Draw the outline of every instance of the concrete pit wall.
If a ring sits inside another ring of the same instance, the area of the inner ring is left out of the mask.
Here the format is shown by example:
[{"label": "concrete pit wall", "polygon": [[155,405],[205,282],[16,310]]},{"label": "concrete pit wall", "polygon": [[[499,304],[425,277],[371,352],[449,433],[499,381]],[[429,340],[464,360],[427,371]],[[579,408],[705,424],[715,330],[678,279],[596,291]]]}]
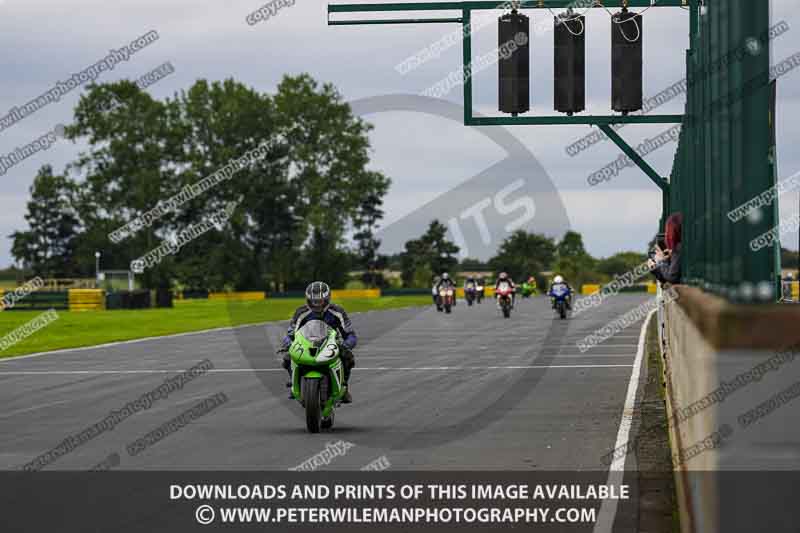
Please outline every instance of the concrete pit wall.
[{"label": "concrete pit wall", "polygon": [[800,527],[800,505],[796,500],[800,485],[800,306],[788,305],[749,306],[733,305],[693,288],[675,287],[680,298],[665,305],[662,314],[662,345],[664,349],[670,433],[683,532],[778,531],[797,532]]}]

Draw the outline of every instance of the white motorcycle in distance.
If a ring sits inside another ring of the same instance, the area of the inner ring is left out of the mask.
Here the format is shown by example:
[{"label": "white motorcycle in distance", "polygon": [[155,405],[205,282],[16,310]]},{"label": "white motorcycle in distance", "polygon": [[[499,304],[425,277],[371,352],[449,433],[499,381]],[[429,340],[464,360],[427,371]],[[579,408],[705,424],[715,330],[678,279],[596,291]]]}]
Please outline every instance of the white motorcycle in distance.
[{"label": "white motorcycle in distance", "polygon": [[505,281],[501,281],[498,286],[495,292],[498,303],[504,318],[509,318],[512,307],[512,297],[514,290],[509,283]]},{"label": "white motorcycle in distance", "polygon": [[439,295],[437,301],[437,311],[441,312],[443,311],[448,314],[451,313],[452,308],[454,301],[455,289],[451,287],[442,287],[439,291]]},{"label": "white motorcycle in distance", "polygon": [[478,304],[482,303],[485,293],[485,288],[483,284],[479,283],[478,283],[476,287],[476,301]]},{"label": "white motorcycle in distance", "polygon": [[464,289],[464,298],[467,303],[467,305],[471,307],[476,299],[477,295],[477,291],[476,286],[474,282],[470,281],[466,285]]}]

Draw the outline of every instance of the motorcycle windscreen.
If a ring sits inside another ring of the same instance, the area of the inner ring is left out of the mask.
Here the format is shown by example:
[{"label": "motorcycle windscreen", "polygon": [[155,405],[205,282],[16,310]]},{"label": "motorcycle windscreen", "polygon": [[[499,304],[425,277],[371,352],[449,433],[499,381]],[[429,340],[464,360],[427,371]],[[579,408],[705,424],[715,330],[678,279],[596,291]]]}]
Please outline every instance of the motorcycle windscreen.
[{"label": "motorcycle windscreen", "polygon": [[503,292],[510,290],[510,286],[509,284],[505,282],[501,282],[498,286],[498,291]]},{"label": "motorcycle windscreen", "polygon": [[559,285],[554,285],[552,289],[552,292],[554,296],[559,297],[565,296],[568,292],[566,285],[558,284]]},{"label": "motorcycle windscreen", "polygon": [[321,320],[311,320],[302,326],[298,332],[301,335],[310,342],[316,345],[326,339],[330,331],[330,326]]}]

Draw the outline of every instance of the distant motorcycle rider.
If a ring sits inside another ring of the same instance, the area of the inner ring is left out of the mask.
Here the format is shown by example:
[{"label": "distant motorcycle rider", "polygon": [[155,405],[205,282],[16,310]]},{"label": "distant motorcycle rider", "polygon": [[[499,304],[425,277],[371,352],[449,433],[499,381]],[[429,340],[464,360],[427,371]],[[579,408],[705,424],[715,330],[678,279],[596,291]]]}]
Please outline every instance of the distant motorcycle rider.
[{"label": "distant motorcycle rider", "polygon": [[478,294],[479,294],[479,299],[484,297],[485,295],[485,278],[482,276],[477,279],[477,285],[476,289]]},{"label": "distant motorcycle rider", "polygon": [[282,365],[289,373],[291,380],[291,360],[287,350],[293,341],[295,332],[310,320],[322,320],[330,327],[336,329],[343,339],[342,343],[341,358],[343,363],[345,392],[342,403],[352,403],[352,397],[350,393],[349,382],[351,371],[355,364],[354,356],[352,351],[357,343],[356,333],[346,312],[342,307],[330,303],[331,293],[330,287],[324,282],[314,281],[305,290],[306,304],[299,307],[295,312],[291,321],[280,353],[283,353],[283,361]]},{"label": "distant motorcycle rider", "polygon": [[453,306],[457,305],[456,304],[456,287],[454,282],[446,271],[441,276],[441,278],[438,283],[434,286],[436,298],[442,289],[453,289]]},{"label": "distant motorcycle rider", "polygon": [[512,297],[511,305],[512,309],[514,307],[516,294],[516,287],[513,281],[509,275],[505,272],[501,272],[498,276],[495,286],[495,296],[497,300],[498,309],[501,303],[497,297],[496,292],[501,282],[508,283],[512,290],[511,299]]},{"label": "distant motorcycle rider", "polygon": [[553,279],[547,294],[551,297],[551,307],[555,310],[555,300],[553,290],[556,286],[565,286],[569,291],[567,296],[565,300],[567,305],[567,309],[571,309],[572,295],[574,292],[571,286],[566,282],[562,276],[556,275]]},{"label": "distant motorcycle rider", "polygon": [[475,289],[476,287],[476,283],[475,279],[471,276],[470,276],[465,279],[464,286],[465,291],[469,288]]},{"label": "distant motorcycle rider", "polygon": [[473,300],[477,294],[476,282],[473,276],[469,276],[465,279],[463,288],[464,292],[465,299],[469,299],[468,295],[471,290]]},{"label": "distant motorcycle rider", "polygon": [[438,288],[441,278],[438,276],[436,276],[433,281],[432,290],[432,295],[433,303],[436,304],[437,302],[438,295],[439,291]]}]

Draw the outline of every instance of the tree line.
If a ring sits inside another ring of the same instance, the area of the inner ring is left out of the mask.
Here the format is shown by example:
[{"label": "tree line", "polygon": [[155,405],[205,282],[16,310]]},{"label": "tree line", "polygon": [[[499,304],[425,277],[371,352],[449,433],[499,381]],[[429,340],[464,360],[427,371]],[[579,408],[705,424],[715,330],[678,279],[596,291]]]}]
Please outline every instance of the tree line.
[{"label": "tree line", "polygon": [[[81,98],[65,134],[68,139],[87,141],[89,148],[58,173],[49,165],[42,166],[33,180],[25,218],[29,228],[12,233],[12,255],[26,270],[48,278],[94,277],[96,251],[101,253],[102,270],[128,269],[132,260],[159,246],[166,239],[234,200],[240,203],[225,227],[206,233],[140,276],[144,286],[239,290],[301,287],[308,279],[327,278],[334,285],[344,284],[349,268],[373,264],[378,244],[373,233],[383,215],[382,203],[391,181],[379,172],[368,170],[370,125],[355,116],[332,85],[321,85],[307,75],[284,77],[274,95],[261,93],[230,79],[220,82],[197,81],[189,89],[163,101],[155,100],[129,80],[93,86]],[[237,172],[234,178],[223,182],[116,245],[108,235],[132,219],[251,150],[264,143],[270,147],[268,155]],[[357,247],[350,251],[345,245],[347,234],[352,234]]]},{"label": "tree line", "polygon": [[586,251],[581,233],[569,230],[559,240],[545,235],[518,230],[511,234],[501,243],[495,256],[485,262],[469,258],[458,261],[456,255],[459,251],[458,246],[446,239],[447,227],[435,219],[422,237],[406,242],[404,251],[390,259],[389,265],[401,269],[403,283],[407,286],[428,286],[433,277],[446,271],[455,276],[460,271],[477,271],[490,272],[490,278],[500,272],[506,272],[516,281],[521,282],[533,276],[541,287],[550,281],[545,274],[561,274],[575,287],[587,283],[604,283],[635,268],[647,259],[647,255],[635,252],[621,252],[607,258],[595,258]]},{"label": "tree line", "polygon": [[[490,261],[457,260],[458,246],[447,239],[447,227],[435,220],[421,237],[409,240],[400,254],[381,256],[376,231],[383,217],[383,203],[391,179],[368,168],[371,126],[356,116],[331,84],[321,84],[306,74],[284,77],[274,94],[261,93],[231,79],[220,82],[196,81],[190,88],[160,102],[128,80],[90,86],[76,106],[73,122],[65,128],[65,138],[89,145],[59,173],[50,165],[41,166],[32,183],[25,218],[28,227],[12,233],[12,254],[23,272],[47,278],[92,278],[95,274],[95,252],[101,252],[101,270],[128,270],[132,261],[233,201],[237,206],[226,226],[206,232],[138,277],[142,286],[210,290],[297,290],[313,279],[324,279],[336,288],[346,285],[353,270],[362,272],[360,281],[369,286],[387,286],[381,270],[400,270],[403,287],[428,287],[434,275],[478,267],[494,272],[506,271],[519,280],[556,270],[574,283],[602,281],[624,272],[645,259],[644,254],[625,253],[598,260],[586,253],[581,235],[570,231],[559,240],[519,230],[507,238]],[[160,217],[155,224],[141,228],[119,243],[108,236],[137,217],[257,147],[269,146],[265,158],[249,161],[235,175]]]}]

